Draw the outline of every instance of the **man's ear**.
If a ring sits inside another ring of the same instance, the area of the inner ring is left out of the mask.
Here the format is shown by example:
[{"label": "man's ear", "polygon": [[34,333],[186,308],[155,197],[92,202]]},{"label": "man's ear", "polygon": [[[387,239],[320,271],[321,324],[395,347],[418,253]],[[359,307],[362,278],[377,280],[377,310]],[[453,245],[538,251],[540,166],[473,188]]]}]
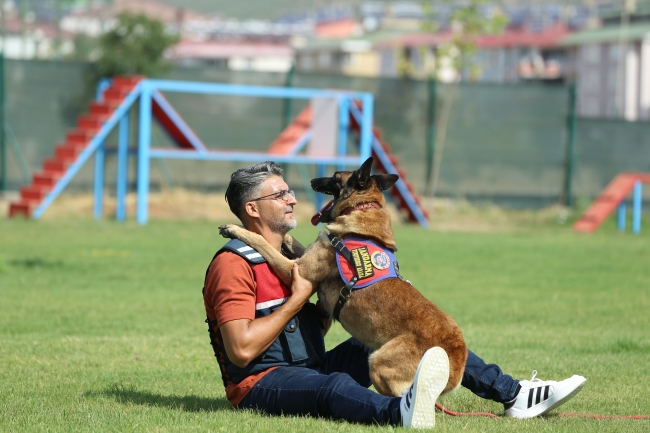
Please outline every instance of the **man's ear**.
[{"label": "man's ear", "polygon": [[399,176],[395,174],[383,174],[379,175],[375,175],[371,177],[376,181],[377,186],[381,191],[386,190],[393,186],[399,178]]},{"label": "man's ear", "polygon": [[245,218],[248,217],[259,218],[259,210],[257,202],[253,201],[250,201],[245,203],[244,208]]}]

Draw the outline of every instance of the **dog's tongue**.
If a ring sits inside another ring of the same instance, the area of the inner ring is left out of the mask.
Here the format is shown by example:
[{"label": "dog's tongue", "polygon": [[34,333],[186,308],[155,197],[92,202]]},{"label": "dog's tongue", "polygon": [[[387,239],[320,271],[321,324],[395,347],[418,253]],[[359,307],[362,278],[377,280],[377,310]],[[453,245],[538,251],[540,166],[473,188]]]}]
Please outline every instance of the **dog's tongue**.
[{"label": "dog's tongue", "polygon": [[334,200],[331,200],[330,202],[326,204],[323,208],[312,217],[311,220],[312,225],[316,226],[319,224],[321,215],[326,212],[332,207]]}]

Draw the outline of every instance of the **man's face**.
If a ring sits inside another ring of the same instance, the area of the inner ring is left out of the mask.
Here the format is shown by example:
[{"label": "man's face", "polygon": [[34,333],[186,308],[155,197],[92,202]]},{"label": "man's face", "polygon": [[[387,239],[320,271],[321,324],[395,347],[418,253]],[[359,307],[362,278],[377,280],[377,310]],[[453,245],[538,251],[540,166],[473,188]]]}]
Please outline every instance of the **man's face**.
[{"label": "man's face", "polygon": [[[297,202],[293,196],[289,195],[289,200],[285,202],[274,197],[265,198],[255,202],[258,206],[260,218],[273,231],[283,235],[292,229],[296,227],[297,223],[293,211],[293,207]],[[282,178],[278,176],[274,176],[267,179],[262,183],[258,193],[258,197],[263,197],[279,191],[288,190],[289,188]]]}]

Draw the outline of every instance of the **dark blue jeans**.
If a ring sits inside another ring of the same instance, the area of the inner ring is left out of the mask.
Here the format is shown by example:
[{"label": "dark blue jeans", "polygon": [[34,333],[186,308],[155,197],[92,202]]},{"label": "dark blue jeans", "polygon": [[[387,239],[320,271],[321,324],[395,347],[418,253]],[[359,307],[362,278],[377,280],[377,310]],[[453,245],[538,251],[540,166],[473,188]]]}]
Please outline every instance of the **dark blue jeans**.
[{"label": "dark blue jeans", "polygon": [[[345,420],[349,422],[368,424],[384,424],[401,425],[399,398],[382,396],[368,389],[371,384],[369,376],[368,361],[369,350],[354,339],[349,339],[327,353],[325,364],[318,370],[296,367],[284,367],[276,369],[261,379],[241,402],[238,408],[258,409],[270,415],[304,415]],[[511,400],[517,387],[518,382],[503,373],[497,365],[485,363],[470,350],[462,385],[481,397],[500,402]]]},{"label": "dark blue jeans", "polygon": [[249,392],[237,408],[245,408],[258,409],[270,415],[304,415],[345,420],[349,422],[368,424],[384,424],[401,425],[399,402],[400,398],[382,396],[368,389],[371,384],[369,375],[368,360],[369,351],[356,340],[350,339],[327,352],[325,363],[319,370],[297,367],[281,367],[264,376]]},{"label": "dark blue jeans", "polygon": [[513,399],[519,382],[508,375],[504,374],[499,366],[495,364],[487,364],[469,349],[464,374],[461,383],[461,385],[480,397],[502,403],[506,402]]}]

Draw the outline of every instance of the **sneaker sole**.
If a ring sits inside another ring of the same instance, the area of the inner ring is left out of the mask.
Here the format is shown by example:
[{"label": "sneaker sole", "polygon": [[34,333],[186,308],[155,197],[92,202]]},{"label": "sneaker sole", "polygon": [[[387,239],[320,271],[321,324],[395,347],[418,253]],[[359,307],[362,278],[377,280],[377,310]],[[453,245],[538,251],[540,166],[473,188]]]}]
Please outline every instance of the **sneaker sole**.
[{"label": "sneaker sole", "polygon": [[[438,398],[448,383],[449,377],[449,361],[448,356],[442,348],[438,347],[434,347],[426,351],[424,356],[418,373],[416,373],[418,379],[414,387],[415,399],[413,403],[413,416],[411,422],[411,428],[433,428],[435,425],[435,405]],[[424,387],[430,392],[417,392]]]},{"label": "sneaker sole", "polygon": [[553,396],[543,404],[533,407],[517,416],[514,418],[531,418],[543,415],[553,410],[576,395],[583,388],[586,383],[586,378],[579,376],[572,376],[577,378],[576,381],[579,382],[573,390],[564,396]]}]

